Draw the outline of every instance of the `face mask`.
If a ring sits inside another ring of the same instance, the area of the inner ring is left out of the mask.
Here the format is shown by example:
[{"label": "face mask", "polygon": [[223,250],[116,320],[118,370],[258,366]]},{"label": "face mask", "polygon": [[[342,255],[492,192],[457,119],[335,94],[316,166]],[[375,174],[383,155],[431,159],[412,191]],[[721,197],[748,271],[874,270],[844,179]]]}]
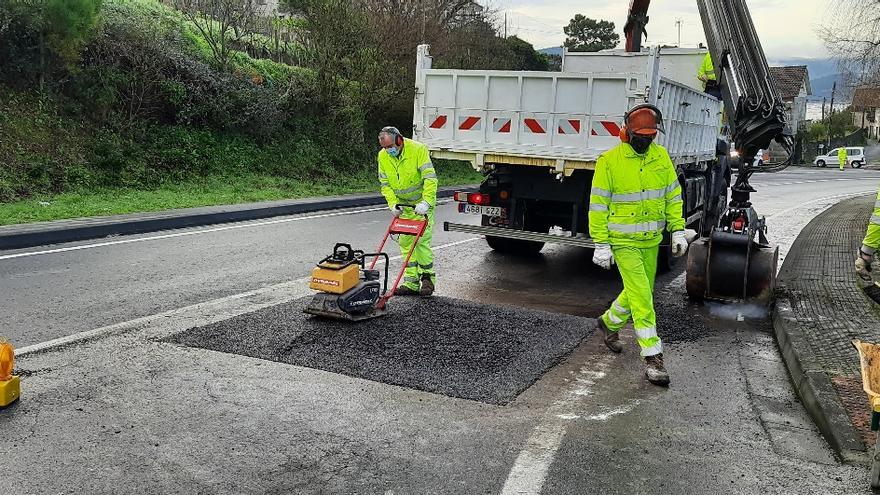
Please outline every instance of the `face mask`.
[{"label": "face mask", "polygon": [[386,151],[390,156],[394,157],[398,157],[400,153],[399,149],[396,147],[390,147],[392,148],[387,148]]},{"label": "face mask", "polygon": [[651,136],[647,136],[633,135],[630,139],[629,143],[634,150],[639,154],[644,154],[648,149],[654,138]]}]

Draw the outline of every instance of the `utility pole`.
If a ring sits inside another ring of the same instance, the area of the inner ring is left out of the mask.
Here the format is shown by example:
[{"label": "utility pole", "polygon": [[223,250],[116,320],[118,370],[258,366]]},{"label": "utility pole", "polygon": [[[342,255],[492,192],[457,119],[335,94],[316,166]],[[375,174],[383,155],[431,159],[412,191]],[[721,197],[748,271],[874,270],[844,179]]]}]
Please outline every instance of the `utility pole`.
[{"label": "utility pole", "polygon": [[507,39],[508,37],[508,32],[507,28],[508,24],[507,12],[505,12],[504,17],[504,29],[503,31],[504,35],[504,39]]},{"label": "utility pole", "polygon": [[422,20],[421,25],[421,30],[420,39],[422,44],[426,43],[425,37],[426,25],[426,13],[424,3],[425,0],[419,0],[419,6],[421,13]]},{"label": "utility pole", "polygon": [[826,109],[827,98],[825,97],[823,97],[822,108],[822,113],[821,122],[825,123],[824,122],[826,114],[825,108]]},{"label": "utility pole", "polygon": [[830,147],[831,134],[832,128],[832,117],[834,113],[834,101],[836,93],[836,80],[833,85],[832,90],[830,105],[829,111],[828,134],[828,146]]},{"label": "utility pole", "polygon": [[678,18],[675,23],[677,27],[678,33],[678,38],[677,47],[681,48],[681,29],[683,22],[682,18]]}]

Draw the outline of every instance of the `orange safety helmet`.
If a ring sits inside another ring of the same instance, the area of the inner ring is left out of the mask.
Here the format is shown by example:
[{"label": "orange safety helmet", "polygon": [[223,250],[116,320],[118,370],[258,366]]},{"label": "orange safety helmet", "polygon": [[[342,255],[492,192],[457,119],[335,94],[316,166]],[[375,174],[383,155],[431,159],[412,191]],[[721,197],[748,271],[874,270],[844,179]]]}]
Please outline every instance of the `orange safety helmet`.
[{"label": "orange safety helmet", "polygon": [[665,132],[661,110],[656,106],[648,104],[642,104],[634,107],[624,115],[624,126],[621,128],[619,136],[622,142],[629,143],[633,134],[637,134],[649,136],[655,136],[658,131]]}]

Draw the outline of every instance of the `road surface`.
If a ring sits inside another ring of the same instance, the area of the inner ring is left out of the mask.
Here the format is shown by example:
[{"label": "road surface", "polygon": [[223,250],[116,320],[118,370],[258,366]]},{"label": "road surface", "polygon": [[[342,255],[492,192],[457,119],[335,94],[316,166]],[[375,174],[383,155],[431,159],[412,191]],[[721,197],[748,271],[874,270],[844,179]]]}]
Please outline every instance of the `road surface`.
[{"label": "road surface", "polygon": [[[590,336],[564,361],[505,406],[453,398],[313,369],[156,342],[176,331],[243,312],[254,299],[266,304],[305,295],[303,276],[339,240],[370,250],[390,220],[384,208],[287,217],[246,223],[0,252],[0,329],[20,348],[38,349],[43,343],[91,332],[101,338],[20,358],[27,394],[14,418],[0,417],[0,427],[9,432],[0,460],[26,471],[12,486],[22,493],[61,492],[80,485],[105,494],[138,485],[138,492],[295,493],[864,493],[865,469],[838,464],[795,398],[766,321],[757,309],[692,305],[684,298],[682,267],[658,278],[657,305],[673,386],[667,391],[645,384],[631,330],[623,337],[629,346],[621,357],[609,355],[595,334]],[[513,305],[590,318],[598,316],[620,289],[616,274],[593,267],[588,250],[549,246],[539,258],[524,260],[499,256],[474,236],[436,231],[436,236],[439,295],[476,302]],[[754,178],[754,201],[784,253],[799,231],[814,215],[846,196],[877,192],[880,170],[821,170],[809,168]],[[459,220],[453,204],[438,207],[438,221]]]}]

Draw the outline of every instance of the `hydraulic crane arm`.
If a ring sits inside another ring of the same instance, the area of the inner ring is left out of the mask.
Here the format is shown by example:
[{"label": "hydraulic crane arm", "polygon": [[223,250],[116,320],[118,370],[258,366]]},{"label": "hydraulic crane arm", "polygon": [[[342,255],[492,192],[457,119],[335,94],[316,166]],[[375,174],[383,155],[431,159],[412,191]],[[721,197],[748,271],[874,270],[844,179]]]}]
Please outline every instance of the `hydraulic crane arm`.
[{"label": "hydraulic crane arm", "polygon": [[[791,155],[793,151],[793,141],[787,126],[785,114],[785,105],[773,83],[767,61],[748,9],[744,0],[697,0],[699,10],[728,115],[732,138],[748,167],[758,150],[768,148],[774,138]],[[772,167],[762,171],[776,171]]]},{"label": "hydraulic crane arm", "polygon": [[624,27],[624,31],[626,35],[626,52],[640,52],[642,45],[642,36],[647,37],[646,26],[649,20],[647,14],[650,3],[650,0],[631,0],[629,10],[627,21]]}]

